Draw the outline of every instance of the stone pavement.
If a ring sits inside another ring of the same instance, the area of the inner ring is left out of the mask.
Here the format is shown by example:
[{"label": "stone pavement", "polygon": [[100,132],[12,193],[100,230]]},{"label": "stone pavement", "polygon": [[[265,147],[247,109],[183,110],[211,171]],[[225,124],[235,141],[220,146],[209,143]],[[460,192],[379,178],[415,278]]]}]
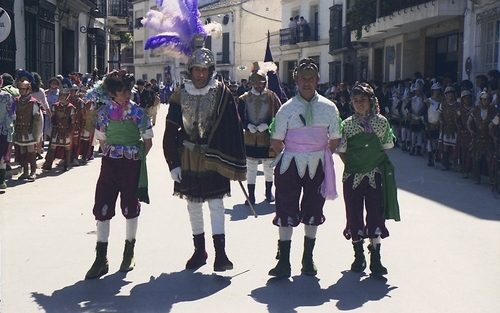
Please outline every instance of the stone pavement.
[{"label": "stone pavement", "polygon": [[[232,197],[225,199],[226,213],[227,254],[235,265],[233,270],[221,273],[213,273],[213,251],[208,209],[205,213],[207,240],[208,264],[193,272],[184,269],[185,262],[193,252],[192,241],[185,201],[172,196],[173,184],[162,153],[162,141],[166,108],[162,106],[158,117],[153,149],[148,157],[151,205],[143,205],[136,247],[136,269],[126,274],[118,272],[124,245],[125,219],[119,214],[112,220],[109,248],[110,272],[100,279],[88,281],[83,279],[94,258],[95,224],[91,211],[100,162],[99,157],[85,166],[76,167],[65,173],[40,174],[34,183],[23,183],[11,179],[5,193],[0,195],[1,263],[1,301],[3,313],[34,312],[327,312],[340,311],[373,312],[495,312],[500,306],[500,246],[497,242],[500,216],[500,200],[493,197],[488,186],[472,184],[455,173],[427,167],[424,158],[412,157],[397,150],[391,151],[390,156],[396,166],[402,222],[387,222],[391,235],[382,243],[382,260],[390,273],[384,279],[349,272],[353,256],[351,244],[341,236],[345,221],[342,196],[325,204],[326,223],[320,227],[314,256],[318,269],[317,277],[300,276],[300,264],[303,242],[303,227],[296,228],[292,240],[292,278],[282,280],[270,279],[266,272],[275,265],[277,228],[271,224],[275,206],[264,202],[264,180],[262,172],[258,177],[256,210],[259,216],[255,218],[244,204],[244,197],[236,181],[232,185]],[[335,155],[338,192],[342,191],[340,183],[342,163]]]}]

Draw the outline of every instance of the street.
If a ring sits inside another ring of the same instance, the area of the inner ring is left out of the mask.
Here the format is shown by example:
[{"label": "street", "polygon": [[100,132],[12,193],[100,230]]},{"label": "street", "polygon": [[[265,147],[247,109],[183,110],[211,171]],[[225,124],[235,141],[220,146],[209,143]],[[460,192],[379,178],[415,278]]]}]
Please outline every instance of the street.
[{"label": "street", "polygon": [[194,272],[183,268],[194,249],[185,201],[172,196],[173,184],[162,152],[162,140],[167,107],[163,104],[158,115],[153,148],[147,158],[151,204],[142,206],[135,252],[136,268],[127,274],[118,272],[125,240],[125,220],[119,210],[112,220],[108,254],[111,271],[100,279],[87,281],[83,278],[95,258],[95,223],[92,211],[95,187],[100,165],[100,157],[87,164],[62,173],[61,168],[48,174],[39,172],[37,180],[31,184],[9,179],[7,192],[0,194],[1,260],[1,312],[175,312],[327,312],[342,311],[367,312],[496,312],[500,306],[500,246],[497,241],[500,222],[500,199],[496,199],[487,185],[475,185],[455,171],[441,172],[439,166],[428,168],[426,158],[412,157],[398,149],[388,152],[395,166],[402,222],[387,221],[390,236],[382,241],[382,261],[389,271],[385,278],[370,277],[368,267],[365,274],[348,272],[353,256],[352,244],[342,236],[345,220],[341,181],[343,165],[338,156],[334,157],[339,198],[325,203],[326,223],[319,227],[314,257],[319,272],[316,277],[300,275],[304,231],[302,226],[297,227],[292,238],[292,278],[282,280],[270,279],[267,273],[276,263],[275,259],[278,230],[271,222],[275,206],[264,201],[264,176],[260,170],[256,190],[258,219],[253,217],[237,182],[232,182],[232,196],[225,199],[226,215],[226,251],[234,266],[232,271],[213,273],[214,250],[212,245],[208,208],[205,203],[205,226],[208,256],[207,264]]}]

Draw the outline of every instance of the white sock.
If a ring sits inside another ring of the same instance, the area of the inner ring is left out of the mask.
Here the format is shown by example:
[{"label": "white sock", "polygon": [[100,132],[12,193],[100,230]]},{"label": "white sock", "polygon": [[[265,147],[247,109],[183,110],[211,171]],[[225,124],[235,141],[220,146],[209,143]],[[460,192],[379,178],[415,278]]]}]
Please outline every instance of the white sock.
[{"label": "white sock", "polygon": [[376,245],[381,243],[381,238],[382,237],[378,236],[375,238],[370,238],[370,242],[372,246],[376,247]]},{"label": "white sock", "polygon": [[126,240],[131,242],[132,241],[136,238],[138,223],[138,217],[134,217],[136,218],[128,219],[126,221]]},{"label": "white sock", "polygon": [[293,227],[289,226],[287,227],[279,227],[279,240],[282,241],[290,241],[292,237],[293,231]]},{"label": "white sock", "polygon": [[315,239],[316,237],[318,226],[314,225],[304,225],[305,235],[307,237],[311,239]]},{"label": "white sock", "polygon": [[110,220],[105,220],[107,221],[97,221],[97,242],[108,242],[110,231]]}]

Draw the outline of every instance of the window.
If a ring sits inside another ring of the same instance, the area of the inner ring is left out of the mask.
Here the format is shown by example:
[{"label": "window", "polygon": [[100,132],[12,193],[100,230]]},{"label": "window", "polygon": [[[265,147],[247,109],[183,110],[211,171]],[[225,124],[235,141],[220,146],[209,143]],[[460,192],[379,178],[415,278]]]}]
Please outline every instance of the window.
[{"label": "window", "polygon": [[499,54],[499,46],[500,42],[499,38],[500,32],[500,16],[498,15],[491,16],[485,14],[486,18],[477,21],[478,27],[478,32],[476,35],[476,55],[481,61],[478,65],[477,73],[485,73],[490,70],[498,68]]},{"label": "window", "polygon": [[143,45],[144,45],[142,40],[140,41],[136,41],[134,44],[134,58],[143,58],[144,56],[144,50]]}]

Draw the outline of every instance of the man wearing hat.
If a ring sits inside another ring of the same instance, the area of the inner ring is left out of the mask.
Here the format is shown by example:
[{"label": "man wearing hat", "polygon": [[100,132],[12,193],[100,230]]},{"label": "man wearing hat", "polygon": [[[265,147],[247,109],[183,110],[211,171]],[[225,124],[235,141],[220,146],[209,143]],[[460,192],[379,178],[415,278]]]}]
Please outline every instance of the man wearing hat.
[{"label": "man wearing hat", "polygon": [[461,103],[457,111],[457,122],[458,130],[460,134],[459,141],[460,161],[462,168],[463,178],[468,178],[472,170],[472,157],[471,153],[472,145],[472,137],[467,127],[467,122],[470,113],[473,107],[472,92],[467,89],[461,92]]},{"label": "man wearing hat", "polygon": [[276,206],[276,213],[272,223],[279,227],[279,238],[278,245],[279,249],[277,266],[269,271],[269,275],[276,277],[287,277],[291,276],[290,252],[293,229],[301,223],[305,226],[304,246],[301,272],[306,275],[317,275],[317,269],[313,261],[313,254],[318,226],[325,222],[323,207],[326,199],[335,199],[337,196],[332,154],[338,146],[340,139],[340,120],[338,110],[334,103],[320,95],[316,91],[320,76],[318,66],[313,59],[302,59],[292,74],[298,87],[298,94],[283,104],[276,114],[274,125],[271,130],[271,144],[278,156],[275,162]]},{"label": "man wearing hat", "polygon": [[[377,99],[371,86],[365,83],[358,83],[353,88],[351,94],[351,103],[356,113],[344,121],[341,142],[338,152],[345,165],[344,173],[342,177],[347,221],[343,234],[345,238],[352,241],[355,256],[355,260],[351,265],[351,270],[355,272],[362,272],[366,267],[363,244],[365,237],[371,241],[368,247],[370,254],[370,270],[373,275],[387,275],[387,270],[381,263],[380,253],[381,239],[390,236],[385,224],[386,219],[399,220],[399,213],[394,176],[394,169],[385,151],[392,148],[394,135],[387,119],[379,113]],[[366,210],[366,221],[363,215]]]},{"label": "man wearing hat", "polygon": [[56,156],[56,148],[60,147],[60,149],[65,151],[58,156],[64,159],[64,172],[69,169],[71,154],[70,147],[71,149],[71,142],[73,138],[73,131],[75,123],[75,119],[76,107],[69,101],[70,91],[70,86],[63,84],[59,91],[59,101],[55,103],[52,108],[52,127],[50,145],[49,150],[47,154],[45,163],[42,167],[44,171],[48,171],[52,170],[52,166],[54,159]]},{"label": "man wearing hat", "polygon": [[[41,114],[41,105],[35,98],[31,96],[32,89],[33,76],[29,73],[25,71],[23,75],[19,77],[17,85],[20,95],[16,99],[15,103],[16,109],[16,120],[14,134],[14,143],[19,146],[20,161],[23,172],[18,178],[20,180],[26,180],[30,182],[34,181],[36,177],[36,165],[35,144],[39,142],[41,138],[43,129],[43,118]],[[28,163],[30,167],[30,172],[28,169]]]},{"label": "man wearing hat", "polygon": [[[7,187],[5,180],[6,174],[6,169],[7,165],[10,160],[12,139],[14,128],[14,115],[15,111],[14,102],[14,98],[8,93],[0,89],[0,184],[0,189],[6,189]],[[0,88],[1,88],[3,84],[3,80],[0,75]]]},{"label": "man wearing hat", "polygon": [[456,121],[457,111],[460,105],[456,98],[456,91],[454,87],[448,86],[445,90],[445,98],[442,102],[440,108],[440,115],[439,119],[441,124],[440,140],[442,144],[442,155],[441,162],[443,166],[442,170],[446,171],[449,170],[450,164],[450,158],[454,151],[455,146],[457,143],[457,128]]},{"label": "man wearing hat", "polygon": [[490,183],[493,183],[494,175],[494,169],[491,163],[493,158],[494,147],[494,143],[493,139],[490,135],[488,126],[498,112],[496,108],[490,105],[491,101],[491,95],[486,91],[482,91],[479,96],[480,106],[477,106],[471,109],[467,122],[467,127],[472,137],[472,147],[473,169],[474,182],[477,184],[481,184],[481,161],[484,155],[487,162],[489,171]]},{"label": "man wearing hat", "polygon": [[264,62],[262,68],[256,61],[254,64],[254,70],[250,77],[252,85],[252,89],[239,97],[238,109],[242,122],[245,131],[244,136],[247,161],[247,183],[249,200],[253,205],[255,202],[255,191],[258,162],[262,162],[265,179],[265,183],[266,189],[265,193],[266,201],[273,203],[275,199],[272,193],[273,179],[273,170],[270,165],[275,155],[270,153],[270,135],[268,129],[276,113],[281,105],[281,101],[275,93],[267,88],[267,71],[264,67]]},{"label": "man wearing hat", "polygon": [[434,166],[436,154],[437,154],[439,137],[440,123],[439,119],[441,102],[442,102],[442,89],[440,83],[436,81],[431,87],[432,96],[424,101],[428,109],[425,111],[424,120],[425,129],[427,137],[427,143],[426,145],[428,157],[428,166]]}]

